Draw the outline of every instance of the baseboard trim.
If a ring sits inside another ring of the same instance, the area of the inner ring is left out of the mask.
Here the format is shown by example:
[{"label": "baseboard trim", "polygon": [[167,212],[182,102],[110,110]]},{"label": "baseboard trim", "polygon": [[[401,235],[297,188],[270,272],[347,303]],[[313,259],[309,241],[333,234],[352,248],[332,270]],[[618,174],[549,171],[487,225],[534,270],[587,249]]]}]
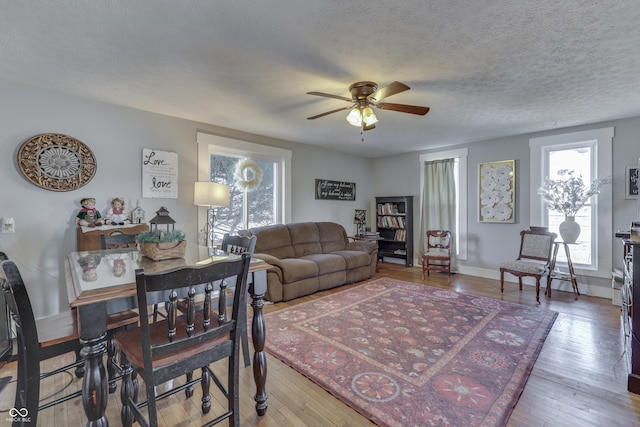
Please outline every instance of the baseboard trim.
[{"label": "baseboard trim", "polygon": [[[578,278],[579,290],[582,295],[586,295],[596,297],[608,299],[612,299],[612,290],[610,286],[603,286],[589,283],[585,283]],[[458,265],[458,273],[478,277],[496,280],[500,281],[500,275],[499,270],[494,270]],[[568,292],[573,292],[570,282],[557,280],[553,280],[551,289]],[[522,279],[524,285],[535,287],[535,279],[526,277]],[[505,274],[505,282],[514,283],[518,283],[518,278],[509,274]],[[546,288],[546,277],[542,280],[541,288]]]}]

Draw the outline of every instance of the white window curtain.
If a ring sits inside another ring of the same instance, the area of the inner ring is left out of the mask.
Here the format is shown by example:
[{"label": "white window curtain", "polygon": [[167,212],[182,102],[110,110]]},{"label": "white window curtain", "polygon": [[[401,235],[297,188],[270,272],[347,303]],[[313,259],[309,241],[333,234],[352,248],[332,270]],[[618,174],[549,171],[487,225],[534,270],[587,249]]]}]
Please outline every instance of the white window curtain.
[{"label": "white window curtain", "polygon": [[451,271],[457,271],[456,264],[456,250],[455,246],[456,238],[456,202],[454,168],[455,159],[452,158],[425,162],[423,182],[422,213],[421,217],[419,251],[419,257],[421,261],[427,246],[426,231],[432,229],[448,230],[452,233],[451,250]]}]

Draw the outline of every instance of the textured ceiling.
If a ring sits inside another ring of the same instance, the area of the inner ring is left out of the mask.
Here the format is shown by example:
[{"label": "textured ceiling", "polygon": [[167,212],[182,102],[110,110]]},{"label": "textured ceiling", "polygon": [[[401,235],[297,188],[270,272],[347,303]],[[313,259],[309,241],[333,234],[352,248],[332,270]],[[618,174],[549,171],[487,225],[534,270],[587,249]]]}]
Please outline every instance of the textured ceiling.
[{"label": "textured ceiling", "polygon": [[[377,156],[640,115],[640,2],[636,0],[446,0],[344,0],[340,1],[284,0],[258,1],[236,0],[179,1],[171,0],[0,0],[0,79],[25,83],[94,99],[253,133],[371,156]],[[372,80],[383,86],[395,80],[408,84],[412,90],[387,98],[388,102],[430,106],[431,110],[425,117],[380,110],[378,128],[364,133],[364,143],[358,129],[347,124],[345,111],[309,121],[306,117],[349,105],[343,101],[306,95],[311,90],[349,97],[348,85],[359,80]]]}]

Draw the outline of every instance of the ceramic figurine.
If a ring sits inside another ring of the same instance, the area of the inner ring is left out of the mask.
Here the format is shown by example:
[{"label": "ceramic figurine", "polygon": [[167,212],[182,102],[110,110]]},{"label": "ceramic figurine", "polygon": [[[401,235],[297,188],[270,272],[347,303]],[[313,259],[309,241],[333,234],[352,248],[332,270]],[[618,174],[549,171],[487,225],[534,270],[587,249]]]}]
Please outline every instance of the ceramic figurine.
[{"label": "ceramic figurine", "polygon": [[83,226],[87,226],[92,227],[105,225],[101,216],[99,211],[95,209],[95,203],[96,203],[94,198],[83,198],[80,202],[82,208],[77,215],[76,220],[76,224]]},{"label": "ceramic figurine", "polygon": [[125,209],[125,204],[123,199],[117,197],[111,200],[111,207],[107,211],[105,215],[106,223],[113,225],[123,225],[131,223],[129,217],[129,213]]}]

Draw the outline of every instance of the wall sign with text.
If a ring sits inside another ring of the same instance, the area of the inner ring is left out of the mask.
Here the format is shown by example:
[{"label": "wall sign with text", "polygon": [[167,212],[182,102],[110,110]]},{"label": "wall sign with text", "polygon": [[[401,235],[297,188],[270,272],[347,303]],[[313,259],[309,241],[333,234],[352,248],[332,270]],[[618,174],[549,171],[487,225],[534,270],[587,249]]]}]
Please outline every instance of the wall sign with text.
[{"label": "wall sign with text", "polygon": [[327,200],[339,200],[354,201],[356,196],[356,184],[352,182],[336,181],[321,179],[315,179],[315,199],[320,200],[320,199]]},{"label": "wall sign with text", "polygon": [[167,198],[178,199],[178,157],[177,153],[152,149],[143,149],[142,158],[142,194],[144,198]]}]

